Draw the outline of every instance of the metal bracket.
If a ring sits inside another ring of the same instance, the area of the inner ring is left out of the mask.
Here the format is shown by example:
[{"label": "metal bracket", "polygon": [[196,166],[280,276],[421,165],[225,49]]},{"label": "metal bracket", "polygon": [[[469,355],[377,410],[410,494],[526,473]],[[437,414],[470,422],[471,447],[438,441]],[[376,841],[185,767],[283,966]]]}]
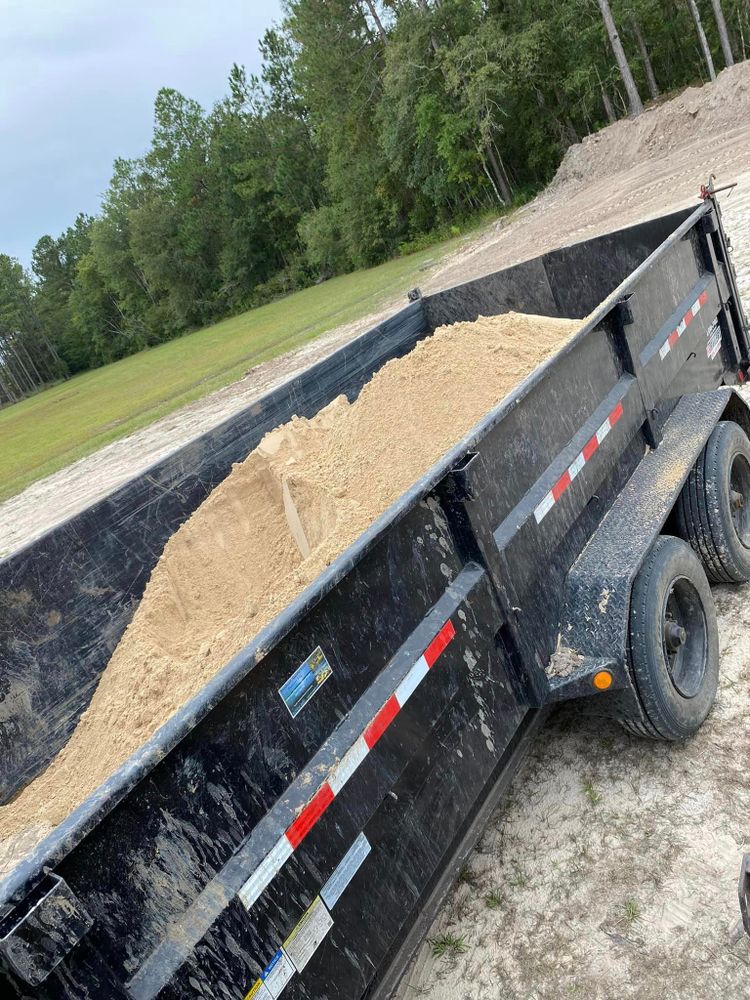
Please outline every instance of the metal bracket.
[{"label": "metal bracket", "polygon": [[48,873],[39,886],[0,923],[0,954],[10,969],[29,985],[36,986],[42,983],[78,943],[93,925],[93,921],[65,881],[54,873]]},{"label": "metal bracket", "polygon": [[477,452],[468,452],[461,462],[448,473],[441,482],[444,487],[447,498],[453,501],[468,502],[476,499],[477,491],[473,465],[477,456]]},{"label": "metal bracket", "polygon": [[[544,704],[549,704],[627,688],[628,681],[625,667],[613,659],[603,658],[581,657],[581,665],[567,676],[558,676],[549,678],[549,691]],[[594,683],[595,675],[608,672],[611,676],[611,684],[606,688],[598,688]]]}]

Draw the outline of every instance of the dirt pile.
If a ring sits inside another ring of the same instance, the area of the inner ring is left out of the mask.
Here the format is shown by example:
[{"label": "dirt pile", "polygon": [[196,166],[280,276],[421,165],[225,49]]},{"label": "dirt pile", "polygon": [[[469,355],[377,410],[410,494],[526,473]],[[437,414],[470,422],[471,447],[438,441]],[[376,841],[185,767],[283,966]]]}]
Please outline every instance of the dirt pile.
[{"label": "dirt pile", "polygon": [[660,159],[693,140],[704,140],[710,144],[717,132],[726,132],[744,127],[750,115],[750,63],[744,62],[722,71],[715,82],[701,87],[691,87],[672,99],[649,109],[635,119],[624,119],[588,136],[568,149],[548,190],[551,195],[563,188],[569,193],[574,189],[592,183],[650,160]]},{"label": "dirt pile", "polygon": [[0,865],[7,869],[34,832],[59,823],[214,675],[491,408],[580,327],[577,321],[509,314],[439,329],[405,357],[386,364],[350,404],[342,395],[310,420],[297,418],[269,434],[169,540],[141,601],[71,739],[49,768],[0,813]]}]

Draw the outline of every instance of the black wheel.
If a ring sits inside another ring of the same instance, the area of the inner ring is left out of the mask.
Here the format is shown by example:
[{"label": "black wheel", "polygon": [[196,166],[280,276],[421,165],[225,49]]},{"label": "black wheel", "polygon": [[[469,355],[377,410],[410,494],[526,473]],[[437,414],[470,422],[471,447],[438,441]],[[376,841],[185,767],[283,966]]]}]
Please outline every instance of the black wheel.
[{"label": "black wheel", "polygon": [[699,555],[710,580],[717,583],[738,583],[750,580],[750,441],[739,425],[731,421],[721,421],[717,425],[690,473],[677,502],[676,511],[679,533]]},{"label": "black wheel", "polygon": [[632,668],[645,719],[624,720],[625,728],[638,734],[669,741],[683,740],[693,735],[703,723],[713,704],[717,688],[719,664],[718,633],[714,605],[707,577],[697,556],[683,540],[669,536],[661,536],[655,543],[634,583],[630,611],[630,648]]}]

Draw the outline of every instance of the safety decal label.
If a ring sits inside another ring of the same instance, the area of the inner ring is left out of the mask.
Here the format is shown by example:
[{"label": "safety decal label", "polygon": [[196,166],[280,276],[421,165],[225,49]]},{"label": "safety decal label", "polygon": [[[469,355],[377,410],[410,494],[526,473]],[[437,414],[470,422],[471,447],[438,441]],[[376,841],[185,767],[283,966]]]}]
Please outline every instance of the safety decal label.
[{"label": "safety decal label", "polygon": [[279,949],[263,971],[260,977],[246,995],[244,1000],[277,1000],[283,990],[294,974],[294,967],[283,949]]},{"label": "safety decal label", "polygon": [[435,665],[457,633],[452,622],[449,618],[429,643],[422,654],[412,665],[396,688],[366,725],[364,729],[335,766],[239,890],[238,896],[249,911],[297,848],[309,834],[387,730],[406,703]]},{"label": "safety decal label", "polygon": [[361,833],[354,842],[331,876],[321,890],[320,896],[329,909],[333,908],[371,851],[371,846],[365,834]]},{"label": "safety decal label", "polygon": [[291,961],[298,972],[302,972],[305,967],[333,925],[333,919],[320,897],[316,898],[283,944],[283,950]]},{"label": "safety decal label", "polygon": [[260,979],[258,979],[245,996],[244,1000],[271,1000],[271,994]]},{"label": "safety decal label", "polygon": [[722,339],[721,336],[721,331],[718,319],[716,319],[708,329],[707,334],[706,352],[709,359],[713,360],[720,351]]},{"label": "safety decal label", "polygon": [[296,717],[304,707],[334,672],[321,648],[317,647],[282,686],[279,690],[280,695],[292,717]]},{"label": "safety decal label", "polygon": [[279,997],[283,989],[293,976],[295,968],[283,949],[279,949],[264,970],[261,977],[266,988],[274,1000]]}]

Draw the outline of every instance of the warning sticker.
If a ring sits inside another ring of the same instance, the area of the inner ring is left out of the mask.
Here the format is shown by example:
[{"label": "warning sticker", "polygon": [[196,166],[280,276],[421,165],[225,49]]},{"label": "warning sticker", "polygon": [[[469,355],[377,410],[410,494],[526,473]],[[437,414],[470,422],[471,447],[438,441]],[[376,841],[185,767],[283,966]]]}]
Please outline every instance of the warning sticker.
[{"label": "warning sticker", "polygon": [[254,984],[246,995],[244,1000],[271,1000],[271,995],[260,978]]},{"label": "warning sticker", "polygon": [[302,709],[332,674],[332,668],[321,648],[317,647],[282,686],[279,690],[280,695],[292,717],[296,717]]},{"label": "warning sticker", "polygon": [[370,852],[371,846],[364,833],[361,833],[354,842],[331,876],[321,890],[320,896],[328,908],[332,909]]},{"label": "warning sticker", "polygon": [[706,352],[709,359],[715,358],[721,347],[721,332],[718,320],[714,320],[707,332]]},{"label": "warning sticker", "polygon": [[299,972],[303,970],[333,924],[333,919],[320,898],[316,898],[284,943],[283,948],[286,954]]},{"label": "warning sticker", "polygon": [[273,957],[263,972],[261,977],[267,991],[274,1000],[279,997],[283,989],[292,977],[294,973],[294,967],[283,949],[279,949]]}]

